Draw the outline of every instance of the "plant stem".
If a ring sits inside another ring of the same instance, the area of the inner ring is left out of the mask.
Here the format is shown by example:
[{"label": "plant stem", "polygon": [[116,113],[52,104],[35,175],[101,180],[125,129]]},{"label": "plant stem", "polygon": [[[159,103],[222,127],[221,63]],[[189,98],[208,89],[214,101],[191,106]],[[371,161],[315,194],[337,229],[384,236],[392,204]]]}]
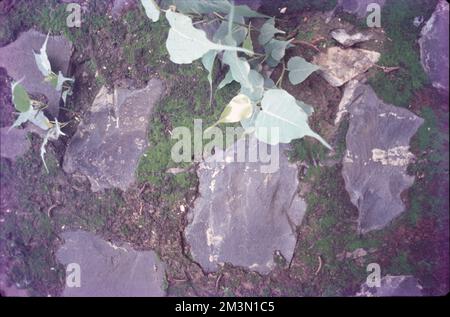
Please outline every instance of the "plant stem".
[{"label": "plant stem", "polygon": [[281,88],[281,84],[286,70],[285,63],[283,60],[283,67],[282,72],[280,76],[275,85],[279,87],[280,88]]}]

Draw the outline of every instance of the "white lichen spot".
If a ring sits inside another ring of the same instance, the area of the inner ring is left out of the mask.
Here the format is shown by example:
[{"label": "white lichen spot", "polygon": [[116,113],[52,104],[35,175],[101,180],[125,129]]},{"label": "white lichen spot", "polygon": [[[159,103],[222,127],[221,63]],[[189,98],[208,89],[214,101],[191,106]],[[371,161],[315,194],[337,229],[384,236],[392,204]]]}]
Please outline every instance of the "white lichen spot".
[{"label": "white lichen spot", "polygon": [[216,180],[214,179],[213,178],[210,184],[209,189],[212,191],[210,192],[214,192],[215,188],[215,186]]},{"label": "white lichen spot", "polygon": [[209,257],[209,261],[212,263],[213,262],[217,262],[218,260],[218,255],[210,255]]},{"label": "white lichen spot", "polygon": [[346,163],[354,163],[353,156],[349,150],[347,150],[345,155],[343,159],[343,162]]},{"label": "white lichen spot", "polygon": [[127,252],[129,251],[126,249],[127,248],[117,246],[108,241],[108,243],[110,246],[111,247],[115,250],[121,250]]},{"label": "white lichen spot", "polygon": [[211,247],[212,246],[216,247],[220,245],[223,241],[223,237],[219,235],[215,235],[213,230],[212,228],[208,228],[206,231],[207,245]]},{"label": "white lichen spot", "polygon": [[383,165],[400,166],[405,166],[409,164],[414,157],[414,156],[409,150],[409,146],[399,146],[387,150],[387,151],[380,149],[376,148],[372,149],[372,159],[374,162],[378,162]]},{"label": "white lichen spot", "polygon": [[139,138],[135,138],[134,142],[138,149],[138,150],[142,150],[144,147],[145,141],[143,139]]}]

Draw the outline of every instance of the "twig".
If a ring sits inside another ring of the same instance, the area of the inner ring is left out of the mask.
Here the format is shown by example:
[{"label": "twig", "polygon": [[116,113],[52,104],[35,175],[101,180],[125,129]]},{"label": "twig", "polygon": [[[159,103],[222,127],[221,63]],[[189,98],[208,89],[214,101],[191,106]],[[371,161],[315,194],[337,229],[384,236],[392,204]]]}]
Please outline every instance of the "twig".
[{"label": "twig", "polygon": [[374,65],[375,67],[382,70],[385,73],[389,73],[393,71],[399,70],[401,68],[397,66],[398,67],[392,67],[382,66],[375,64]]},{"label": "twig", "polygon": [[283,62],[283,67],[282,72],[280,76],[275,85],[277,86],[281,85],[286,69],[284,60]]},{"label": "twig", "polygon": [[322,267],[322,260],[320,254],[318,257],[319,265],[315,273],[315,275],[319,275],[318,274],[320,271]]},{"label": "twig", "polygon": [[320,52],[319,48],[313,44],[310,43],[305,41],[295,39],[290,42],[293,44],[297,44],[301,45],[306,46],[313,49],[317,52]]},{"label": "twig", "polygon": [[215,284],[216,291],[218,291],[220,284],[220,282],[223,276],[222,272],[218,277]]},{"label": "twig", "polygon": [[58,206],[57,204],[54,204],[52,205],[48,208],[47,213],[48,217],[51,218],[51,214],[52,210]]}]

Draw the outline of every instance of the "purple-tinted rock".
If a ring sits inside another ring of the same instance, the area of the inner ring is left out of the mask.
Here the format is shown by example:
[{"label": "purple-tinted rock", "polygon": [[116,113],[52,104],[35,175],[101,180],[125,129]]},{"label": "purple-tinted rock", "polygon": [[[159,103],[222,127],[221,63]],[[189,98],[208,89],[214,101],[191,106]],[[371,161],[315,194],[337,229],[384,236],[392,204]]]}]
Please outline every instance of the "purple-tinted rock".
[{"label": "purple-tinted rock", "polygon": [[409,151],[409,141],[423,122],[423,120],[404,108],[397,107],[383,103],[376,95],[372,88],[366,85],[360,85],[353,93],[354,98],[348,107],[350,118],[349,128],[346,137],[347,150],[343,160],[343,167],[342,174],[345,181],[345,186],[350,196],[351,202],[359,209],[358,230],[363,233],[383,228],[404,211],[405,207],[401,198],[401,193],[412,185],[415,177],[407,174],[407,166],[414,157]]},{"label": "purple-tinted rock", "polygon": [[5,157],[14,161],[19,157],[26,153],[31,146],[31,143],[27,137],[27,130],[14,128],[15,129],[10,129],[7,127],[0,129],[0,149],[1,157]]},{"label": "purple-tinted rock", "polygon": [[[22,84],[30,95],[45,95],[48,103],[48,111],[54,116],[58,115],[61,96],[61,92],[56,91],[54,87],[48,82],[44,82],[44,77],[37,67],[33,51],[39,52],[47,36],[34,30],[30,30],[22,33],[16,41],[0,48],[0,67],[6,68],[8,75],[17,81],[23,78]],[[72,52],[72,44],[62,36],[50,36],[47,45],[47,54],[51,64],[52,69],[56,74],[60,70],[65,76],[69,77],[67,73]]]},{"label": "purple-tinted rock", "polygon": [[449,89],[449,6],[448,2],[441,0],[437,5],[434,12],[421,31],[421,37],[419,40],[422,65],[427,73],[434,87],[444,90],[448,93]]},{"label": "purple-tinted rock", "polygon": [[109,93],[105,87],[101,88],[92,105],[90,110],[79,125],[77,131],[70,141],[65,154],[63,168],[68,173],[79,173],[86,176],[89,180],[93,191],[116,187],[125,190],[135,181],[135,172],[140,158],[147,146],[147,135],[149,119],[154,107],[161,97],[163,90],[163,83],[157,79],[151,79],[145,89],[133,90],[121,88],[116,88],[113,93]]},{"label": "purple-tinted rock", "polygon": [[289,163],[286,154],[280,148],[279,159],[279,169],[270,173],[262,173],[261,168],[264,164],[257,162],[230,162],[234,149],[244,146],[247,153],[255,153],[262,145],[253,138],[246,145],[244,137],[228,148],[225,152],[225,162],[217,162],[224,152],[217,149],[215,154],[201,163],[197,172],[199,179],[199,195],[192,210],[187,214],[190,221],[184,232],[193,258],[207,271],[217,271],[219,264],[228,263],[266,274],[275,266],[274,253],[278,250],[289,262],[292,257],[296,243],[296,226],[300,225],[307,205],[298,195],[298,173],[296,165]]},{"label": "purple-tinted rock", "polygon": [[[56,252],[56,257],[59,262],[66,266],[73,263],[79,266],[79,286],[75,283],[66,283],[62,296],[67,297],[152,297],[165,295],[164,285],[165,273],[165,266],[153,251],[136,251],[127,244],[113,244],[98,237],[91,233],[83,231],[65,232],[61,235],[65,242]],[[75,274],[74,270],[69,270],[68,274]],[[71,276],[65,278],[71,280]]]}]

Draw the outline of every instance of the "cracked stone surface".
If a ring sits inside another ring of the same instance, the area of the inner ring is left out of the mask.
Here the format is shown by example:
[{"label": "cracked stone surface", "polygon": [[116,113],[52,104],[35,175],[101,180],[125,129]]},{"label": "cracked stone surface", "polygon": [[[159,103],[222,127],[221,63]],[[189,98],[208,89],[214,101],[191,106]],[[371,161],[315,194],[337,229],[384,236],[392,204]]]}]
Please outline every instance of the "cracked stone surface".
[{"label": "cracked stone surface", "polygon": [[434,87],[444,90],[448,93],[449,89],[449,6],[448,2],[441,0],[438,3],[434,12],[421,31],[421,37],[419,40],[421,59],[422,64],[430,79]]},{"label": "cracked stone surface", "polygon": [[318,65],[322,68],[318,71],[325,80],[331,85],[335,87],[340,87],[357,76],[365,72],[375,64],[380,59],[380,53],[362,49],[351,49],[353,48],[344,49],[337,47],[329,47],[326,53],[322,53],[314,57],[313,63]]},{"label": "cracked stone surface", "polygon": [[422,296],[422,287],[419,282],[417,278],[407,275],[396,276],[386,275],[381,280],[380,287],[369,287],[366,282],[362,285],[361,290],[356,296],[371,297],[384,297],[407,296]]},{"label": "cracked stone surface", "polygon": [[[22,84],[30,95],[43,95],[47,98],[48,104],[48,111],[54,116],[58,116],[61,92],[56,91],[54,87],[48,82],[44,82],[44,77],[37,67],[33,53],[33,50],[38,52],[45,40],[46,35],[34,30],[30,30],[21,34],[17,40],[5,46],[0,48],[0,67],[5,68],[9,76],[17,81],[23,78]],[[62,36],[50,36],[47,45],[47,52],[51,65],[52,69],[56,74],[60,70],[66,77],[73,48],[72,44]]]},{"label": "cracked stone surface", "polygon": [[[248,140],[241,139],[224,151],[216,150],[215,154],[201,163],[197,172],[199,177],[199,195],[192,210],[188,213],[189,223],[186,229],[185,235],[193,257],[207,272],[216,271],[220,265],[226,262],[238,266],[245,267],[264,274],[269,272],[275,265],[273,257],[275,251],[279,251],[288,261],[292,258],[296,242],[296,226],[300,225],[306,209],[306,203],[297,195],[298,182],[296,165],[290,164],[283,148],[279,148],[279,169],[272,173],[265,173],[260,170],[266,163],[256,162],[256,160],[244,162],[230,162],[232,158],[236,158],[233,153],[239,147],[244,148],[249,157],[256,154],[259,145],[262,153],[266,153],[266,146],[252,137]],[[221,157],[225,157],[224,162],[217,162]]]},{"label": "cracked stone surface", "polygon": [[358,228],[360,232],[365,233],[372,230],[383,228],[404,211],[405,207],[400,197],[401,193],[412,185],[414,181],[414,177],[407,174],[407,166],[414,157],[409,151],[409,141],[423,122],[423,120],[404,108],[397,107],[383,103],[376,95],[370,86],[361,85],[354,91],[354,100],[348,107],[350,118],[349,128],[346,137],[347,150],[343,162],[342,174],[352,202],[359,210]]},{"label": "cracked stone surface", "polygon": [[65,154],[63,168],[68,173],[78,173],[86,176],[90,180],[92,192],[114,187],[126,190],[135,180],[135,173],[141,155],[145,152],[147,145],[147,133],[149,119],[154,107],[159,100],[163,92],[163,83],[158,79],[151,79],[145,88],[137,90],[122,88],[117,88],[110,94],[105,87],[101,88],[90,109],[79,125],[77,131],[70,141]]},{"label": "cracked stone surface", "polygon": [[[114,297],[133,296],[152,297],[165,295],[164,284],[165,266],[153,251],[135,251],[128,244],[116,245],[102,239],[92,233],[81,231],[65,232],[61,235],[65,243],[56,251],[56,257],[59,262],[66,266],[72,263],[78,264],[80,271],[80,288],[70,284],[65,286],[62,296],[67,297]],[[66,278],[75,283],[74,269],[69,267]]]}]

